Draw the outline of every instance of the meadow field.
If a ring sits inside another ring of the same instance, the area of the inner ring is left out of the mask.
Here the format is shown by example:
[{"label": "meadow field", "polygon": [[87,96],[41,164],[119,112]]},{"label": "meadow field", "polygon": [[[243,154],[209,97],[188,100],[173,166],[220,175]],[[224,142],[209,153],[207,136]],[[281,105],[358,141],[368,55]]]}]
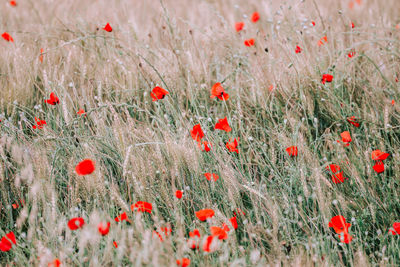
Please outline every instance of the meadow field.
[{"label": "meadow field", "polygon": [[400,4],[397,0],[65,0],[3,0],[0,6],[0,266],[379,266],[400,266],[400,81]]}]

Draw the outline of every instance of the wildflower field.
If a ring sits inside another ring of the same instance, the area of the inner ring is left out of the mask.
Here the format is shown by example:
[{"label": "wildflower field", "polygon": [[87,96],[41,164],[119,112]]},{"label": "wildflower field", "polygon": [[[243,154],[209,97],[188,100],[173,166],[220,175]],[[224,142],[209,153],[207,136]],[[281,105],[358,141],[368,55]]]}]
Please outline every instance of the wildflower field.
[{"label": "wildflower field", "polygon": [[398,0],[236,0],[64,0],[3,0],[0,6],[0,266],[364,266],[400,266],[400,64],[400,6]]}]

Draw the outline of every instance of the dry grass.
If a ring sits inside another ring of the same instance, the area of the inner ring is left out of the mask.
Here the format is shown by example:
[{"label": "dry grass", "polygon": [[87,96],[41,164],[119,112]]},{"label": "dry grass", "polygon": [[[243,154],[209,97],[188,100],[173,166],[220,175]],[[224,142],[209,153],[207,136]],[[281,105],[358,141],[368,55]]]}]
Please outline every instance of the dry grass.
[{"label": "dry grass", "polygon": [[[0,4],[0,32],[8,31],[16,42],[10,43],[0,40],[0,93],[1,121],[0,156],[1,236],[10,231],[15,231],[19,244],[10,251],[0,253],[1,265],[46,265],[58,257],[65,266],[172,266],[178,258],[189,257],[193,266],[288,266],[337,266],[400,265],[398,237],[387,235],[387,230],[399,217],[399,154],[400,144],[399,111],[400,91],[395,79],[399,71],[399,8],[396,0],[363,0],[362,4],[349,9],[347,0],[263,1],[252,0],[222,1],[175,0],[93,1],[20,0],[14,9],[5,0]],[[205,237],[211,225],[222,225],[238,207],[247,213],[239,218],[239,228],[212,254],[192,251],[185,246],[188,233],[197,227]],[[355,237],[349,245],[342,244],[327,226],[331,217],[339,214],[352,221],[351,233]],[[201,152],[188,132],[198,122],[206,132],[206,137],[214,146],[210,153]],[[372,168],[371,152],[376,148],[391,153],[384,174],[377,175]],[[324,168],[331,163],[341,164],[349,180],[342,184],[333,184]],[[73,168],[83,157],[96,160],[96,172],[86,177],[77,176]],[[211,86],[221,80],[230,97],[227,102],[214,101],[209,98]],[[151,202],[154,207],[152,215],[131,213],[130,205],[139,200]],[[163,101],[151,102],[150,91],[157,84],[171,92]],[[202,208],[213,208],[217,214],[208,222],[201,223],[193,213]],[[163,243],[152,237],[152,230],[171,225],[173,232]],[[227,116],[233,130],[229,134],[212,130],[218,119]],[[74,233],[67,228],[68,219],[82,216],[88,225]],[[229,153],[224,145],[231,137],[240,137],[239,155]],[[348,148],[337,144],[341,131],[349,130],[354,140]],[[97,232],[97,223],[112,220],[110,234],[102,238]],[[60,105],[50,106],[42,101],[53,91],[60,97]],[[126,210],[133,223],[115,223],[113,218]],[[287,157],[285,147],[298,145],[300,155],[294,159]],[[361,128],[356,128],[346,122],[346,117],[354,115],[362,119]],[[45,119],[48,124],[41,130],[33,130],[34,117]],[[221,178],[216,182],[208,182],[203,175],[206,171],[218,173]],[[256,10],[262,15],[260,21],[253,25],[246,17]],[[322,73],[334,74],[334,82],[321,85]],[[241,20],[246,22],[245,30],[237,34],[232,25]],[[256,46],[248,48],[242,45],[245,38],[255,38]],[[21,198],[26,204],[16,210],[10,206]],[[111,34],[101,29],[108,21],[114,27]],[[317,41],[326,35],[329,43],[318,48]],[[178,201],[174,195],[176,189],[184,190],[184,197]],[[80,107],[87,111],[86,118],[76,114]],[[297,44],[304,49],[299,55],[293,52]],[[354,49],[357,55],[350,59],[346,55]],[[39,60],[41,47],[44,51],[43,64]],[[356,27],[352,30],[349,25],[353,20]],[[119,245],[117,249],[113,246],[114,239]]]}]

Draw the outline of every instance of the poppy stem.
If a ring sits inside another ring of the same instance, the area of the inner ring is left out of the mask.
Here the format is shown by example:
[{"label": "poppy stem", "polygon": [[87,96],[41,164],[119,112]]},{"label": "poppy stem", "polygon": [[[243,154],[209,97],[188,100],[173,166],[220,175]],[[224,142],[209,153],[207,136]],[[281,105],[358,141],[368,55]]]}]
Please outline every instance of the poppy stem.
[{"label": "poppy stem", "polygon": [[137,55],[144,60],[156,73],[159,77],[164,85],[168,90],[169,92],[170,90],[168,86],[164,80],[162,76],[158,71],[146,58],[139,54]]},{"label": "poppy stem", "polygon": [[326,28],[322,17],[319,9],[317,4],[315,0],[313,0],[314,5],[316,9],[322,24],[324,31],[326,31]]},{"label": "poppy stem", "polygon": [[236,69],[225,77],[220,83],[223,84],[229,77],[233,75],[237,72],[238,68],[236,68]]}]

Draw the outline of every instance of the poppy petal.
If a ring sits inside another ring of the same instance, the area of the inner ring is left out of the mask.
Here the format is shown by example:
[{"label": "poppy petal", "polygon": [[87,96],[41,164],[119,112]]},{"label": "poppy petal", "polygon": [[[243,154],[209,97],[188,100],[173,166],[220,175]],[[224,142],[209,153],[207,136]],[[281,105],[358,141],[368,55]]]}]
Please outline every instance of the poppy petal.
[{"label": "poppy petal", "polygon": [[76,173],[81,176],[88,175],[94,172],[95,168],[95,163],[90,159],[84,159],[84,160],[77,164],[75,168]]},{"label": "poppy petal", "polygon": [[196,217],[201,221],[205,221],[209,218],[212,218],[213,217],[215,213],[214,210],[210,209],[205,209],[195,212]]}]

